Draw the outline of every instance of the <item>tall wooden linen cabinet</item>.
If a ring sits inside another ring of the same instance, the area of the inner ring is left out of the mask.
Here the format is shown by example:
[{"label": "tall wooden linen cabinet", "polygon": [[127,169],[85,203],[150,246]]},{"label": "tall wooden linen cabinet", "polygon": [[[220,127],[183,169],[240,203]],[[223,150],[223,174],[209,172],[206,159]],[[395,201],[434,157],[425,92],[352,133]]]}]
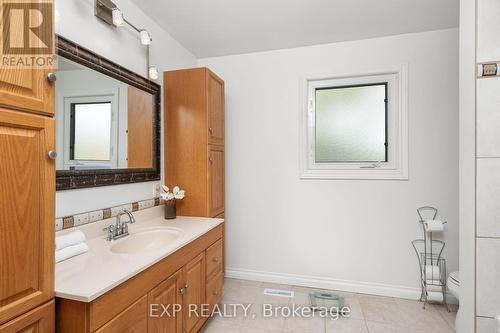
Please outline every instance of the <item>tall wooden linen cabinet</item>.
[{"label": "tall wooden linen cabinet", "polygon": [[[33,332],[54,333],[54,265],[55,209],[55,161],[49,157],[49,151],[55,150],[54,95],[54,84],[47,79],[50,69],[10,69],[0,68],[0,333]],[[51,29],[50,34],[54,34],[53,26],[49,24],[45,29]]]},{"label": "tall wooden linen cabinet", "polygon": [[165,120],[165,181],[168,186],[173,186],[177,185],[186,190],[186,198],[177,204],[177,213],[184,216],[223,217],[225,208],[224,180],[224,81],[207,68],[190,69],[164,72]]}]

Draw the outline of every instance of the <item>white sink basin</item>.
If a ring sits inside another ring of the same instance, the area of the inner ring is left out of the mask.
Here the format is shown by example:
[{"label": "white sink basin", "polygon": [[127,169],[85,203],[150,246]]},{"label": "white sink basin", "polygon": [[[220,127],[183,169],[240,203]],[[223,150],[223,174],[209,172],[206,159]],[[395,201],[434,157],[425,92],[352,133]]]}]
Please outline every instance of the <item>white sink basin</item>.
[{"label": "white sink basin", "polygon": [[133,253],[155,250],[162,248],[176,242],[181,235],[182,231],[174,228],[166,227],[159,227],[155,228],[150,228],[142,230],[139,230],[135,232],[123,239],[118,241],[109,248],[111,252],[120,254]]}]

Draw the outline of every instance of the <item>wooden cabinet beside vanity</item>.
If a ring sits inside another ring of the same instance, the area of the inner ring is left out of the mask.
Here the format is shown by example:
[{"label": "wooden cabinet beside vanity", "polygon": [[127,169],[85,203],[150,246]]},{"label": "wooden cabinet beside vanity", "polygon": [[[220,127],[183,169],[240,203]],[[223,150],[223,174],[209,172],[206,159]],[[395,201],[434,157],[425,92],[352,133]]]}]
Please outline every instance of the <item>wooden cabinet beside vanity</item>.
[{"label": "wooden cabinet beside vanity", "polygon": [[[98,332],[103,333],[130,332],[128,333],[161,332],[170,333],[183,332],[187,333],[198,332],[209,317],[209,307],[220,302],[222,295],[224,256],[224,224],[221,224],[202,236],[191,242],[157,263],[89,303],[57,298],[56,314],[57,332],[86,333]],[[166,307],[171,315],[176,304],[183,308],[174,316],[164,313]],[[189,308],[198,310],[190,313]]]},{"label": "wooden cabinet beside vanity", "polygon": [[206,67],[164,72],[165,120],[165,183],[170,186],[180,185],[189,195],[178,204],[178,214],[183,216],[220,217],[224,216],[225,207],[224,200],[224,104],[224,81]]}]

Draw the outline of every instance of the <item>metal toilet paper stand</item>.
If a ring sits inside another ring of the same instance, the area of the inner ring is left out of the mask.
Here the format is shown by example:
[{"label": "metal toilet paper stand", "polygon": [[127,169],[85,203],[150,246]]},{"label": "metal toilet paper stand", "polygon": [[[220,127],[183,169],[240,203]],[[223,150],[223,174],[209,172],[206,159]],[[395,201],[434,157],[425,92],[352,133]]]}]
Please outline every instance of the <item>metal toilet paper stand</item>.
[{"label": "metal toilet paper stand", "polygon": [[441,256],[446,245],[444,241],[440,240],[433,240],[433,231],[426,231],[426,225],[427,221],[435,220],[438,214],[438,210],[433,207],[425,206],[417,209],[418,214],[423,233],[423,239],[412,240],[412,244],[418,259],[421,282],[421,292],[420,301],[423,302],[423,309],[430,300],[429,294],[435,295],[441,293],[443,303],[447,308],[446,295],[446,283],[447,279],[446,264],[446,260]]}]

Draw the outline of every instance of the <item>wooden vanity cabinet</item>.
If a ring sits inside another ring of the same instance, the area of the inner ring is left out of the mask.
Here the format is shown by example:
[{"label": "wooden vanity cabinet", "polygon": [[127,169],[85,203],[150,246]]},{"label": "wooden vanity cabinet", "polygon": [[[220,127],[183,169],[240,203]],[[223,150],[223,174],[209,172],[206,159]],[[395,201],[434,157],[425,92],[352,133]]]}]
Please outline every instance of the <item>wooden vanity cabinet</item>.
[{"label": "wooden vanity cabinet", "polygon": [[189,216],[218,217],[224,213],[224,147],[225,143],[224,124],[224,81],[206,67],[164,72],[165,114],[165,181],[168,186],[179,186],[186,190],[187,195],[185,199],[178,202],[178,215]]},{"label": "wooden vanity cabinet", "polygon": [[[221,301],[222,293],[224,258],[223,254],[224,234],[224,224],[222,224],[183,247],[156,264],[135,276],[89,303],[81,302],[58,298],[56,303],[57,325],[57,332],[86,333],[98,332],[103,333],[119,332],[140,333],[197,333],[210,317],[209,304],[213,306]],[[174,309],[176,305],[181,307],[175,313]]]}]

